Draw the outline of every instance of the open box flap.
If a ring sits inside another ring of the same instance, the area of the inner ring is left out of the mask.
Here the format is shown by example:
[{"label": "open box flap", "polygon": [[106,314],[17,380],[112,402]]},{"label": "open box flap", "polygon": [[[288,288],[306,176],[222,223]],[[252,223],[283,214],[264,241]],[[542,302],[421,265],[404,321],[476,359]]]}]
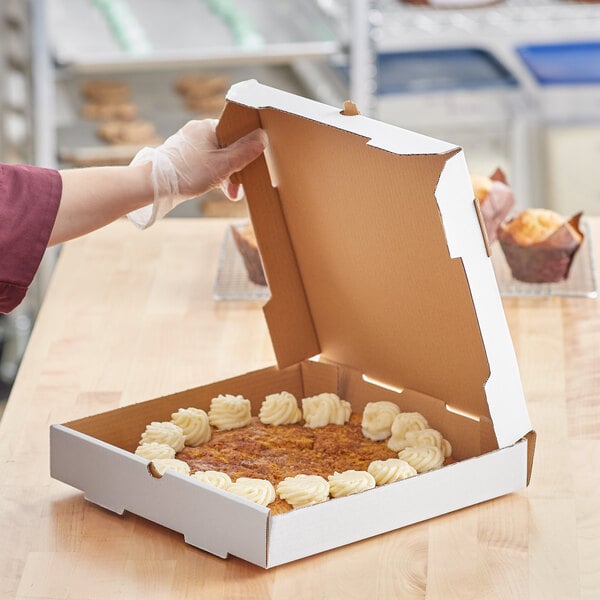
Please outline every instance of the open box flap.
[{"label": "open box flap", "polygon": [[443,400],[449,407],[473,416],[491,416],[500,448],[515,442],[531,429],[514,352],[475,206],[469,175],[461,149],[452,145],[363,117],[342,115],[338,109],[249,81],[233,86],[217,132],[224,146],[257,127],[265,128],[269,137],[269,150],[240,173],[272,296],[264,309],[279,366],[289,365],[319,353],[324,359],[359,369],[368,377],[399,388],[410,388]]}]

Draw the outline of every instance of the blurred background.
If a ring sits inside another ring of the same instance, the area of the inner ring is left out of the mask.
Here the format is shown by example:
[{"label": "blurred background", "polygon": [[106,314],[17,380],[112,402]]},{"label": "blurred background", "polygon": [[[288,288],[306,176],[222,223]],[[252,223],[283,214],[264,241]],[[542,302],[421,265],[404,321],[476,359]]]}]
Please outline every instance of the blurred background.
[{"label": "blurred background", "polygon": [[[463,146],[472,175],[488,175],[501,166],[515,193],[518,207],[549,207],[567,216],[582,209],[588,215],[600,215],[600,83],[600,2],[565,0],[220,0],[2,0],[0,7],[0,161],[59,168],[128,163],[140,147],[164,138],[192,118],[218,117],[228,86],[248,78],[340,107],[351,98],[363,114]],[[0,316],[0,400],[8,395],[60,249],[48,252],[25,303],[8,316]],[[245,216],[245,203],[232,204],[217,191],[180,206],[173,215],[186,217]]]}]

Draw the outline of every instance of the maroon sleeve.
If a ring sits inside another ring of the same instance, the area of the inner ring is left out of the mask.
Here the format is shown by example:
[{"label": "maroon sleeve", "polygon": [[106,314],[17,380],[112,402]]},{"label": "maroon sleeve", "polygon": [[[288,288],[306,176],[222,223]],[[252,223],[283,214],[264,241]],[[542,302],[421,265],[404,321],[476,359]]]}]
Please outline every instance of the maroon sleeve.
[{"label": "maroon sleeve", "polygon": [[0,164],[0,313],[7,313],[21,302],[40,264],[56,218],[62,192],[62,180],[58,171],[29,166]]}]

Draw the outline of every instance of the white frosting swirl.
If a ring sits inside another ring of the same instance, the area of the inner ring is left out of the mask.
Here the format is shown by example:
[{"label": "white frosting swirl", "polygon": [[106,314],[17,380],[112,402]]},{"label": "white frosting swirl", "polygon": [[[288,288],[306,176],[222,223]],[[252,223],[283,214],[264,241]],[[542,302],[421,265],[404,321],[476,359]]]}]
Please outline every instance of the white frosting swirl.
[{"label": "white frosting swirl", "polygon": [[178,426],[170,422],[157,422],[155,421],[146,427],[145,432],[141,435],[140,445],[146,444],[151,442],[155,442],[168,445],[178,452],[184,448],[184,439],[183,430]]},{"label": "white frosting swirl", "polygon": [[435,446],[441,450],[444,456],[450,456],[452,449],[450,443],[442,437],[441,433],[434,429],[429,428],[417,431],[407,431],[404,442],[398,442],[397,446],[399,450],[410,447]]},{"label": "white frosting swirl", "polygon": [[387,446],[393,451],[397,452],[405,448],[404,442],[408,431],[416,431],[428,428],[428,423],[424,416],[417,412],[405,412],[397,415],[394,419],[391,429],[391,437],[388,441]]},{"label": "white frosting swirl", "polygon": [[192,477],[198,480],[211,485],[220,489],[227,489],[231,486],[232,482],[229,476],[225,473],[217,471],[207,470],[209,471],[198,471],[193,474]]},{"label": "white frosting swirl", "polygon": [[379,401],[377,402],[368,402],[364,409],[362,420],[362,432],[364,436],[372,440],[377,441],[383,440],[391,436],[391,430],[392,424],[395,418],[400,412],[400,408],[394,403],[387,401]]},{"label": "white frosting swirl", "polygon": [[172,414],[171,422],[180,427],[183,431],[185,445],[195,447],[207,442],[211,439],[211,432],[209,420],[207,413],[203,410],[198,408],[191,407],[187,409],[181,408],[177,412]]},{"label": "white frosting swirl", "polygon": [[268,395],[262,403],[259,413],[259,419],[263,424],[276,425],[293,424],[299,422],[302,418],[302,412],[298,405],[294,395],[284,391],[284,392]]},{"label": "white frosting swirl", "polygon": [[159,459],[174,459],[176,452],[170,445],[154,442],[149,442],[141,445],[137,447],[135,454],[148,460]]},{"label": "white frosting swirl", "polygon": [[442,448],[441,448],[445,457],[450,457],[452,453],[452,447],[449,441],[443,438],[442,443]]},{"label": "white frosting swirl", "polygon": [[378,486],[387,484],[411,477],[417,474],[417,470],[404,460],[394,458],[385,460],[378,460],[371,462],[368,468],[368,472],[373,476]]},{"label": "white frosting swirl", "polygon": [[418,473],[432,470],[441,467],[444,461],[444,454],[441,449],[436,446],[423,446],[419,447],[410,447],[403,450],[398,455],[400,459],[405,461],[415,468]]},{"label": "white frosting swirl", "polygon": [[329,482],[322,477],[317,475],[308,475],[300,474],[294,477],[287,477],[277,485],[276,491],[279,497],[289,503],[295,508],[312,505],[326,501],[329,496]]},{"label": "white frosting swirl", "polygon": [[177,459],[155,459],[151,461],[155,470],[162,476],[168,470],[174,471],[181,474],[186,475],[190,475],[190,468],[188,464],[181,460]]},{"label": "white frosting swirl", "polygon": [[351,412],[351,407],[349,402],[342,400],[334,393],[322,393],[315,396],[302,399],[303,416],[307,427],[313,428],[320,427],[330,424],[344,425],[349,419]]},{"label": "white frosting swirl", "polygon": [[241,395],[235,396],[227,394],[228,395],[221,395],[211,400],[210,409],[208,413],[210,424],[220,430],[229,430],[246,426],[251,422],[251,408],[250,401],[242,397]]},{"label": "white frosting swirl", "polygon": [[341,473],[336,472],[328,477],[330,488],[330,495],[334,498],[353,494],[365,491],[376,487],[376,482],[374,478],[369,472],[365,471],[348,470]]},{"label": "white frosting swirl", "polygon": [[262,479],[249,478],[245,477],[240,477],[226,489],[228,491],[263,506],[266,506],[275,500],[276,496],[275,489],[269,481]]}]

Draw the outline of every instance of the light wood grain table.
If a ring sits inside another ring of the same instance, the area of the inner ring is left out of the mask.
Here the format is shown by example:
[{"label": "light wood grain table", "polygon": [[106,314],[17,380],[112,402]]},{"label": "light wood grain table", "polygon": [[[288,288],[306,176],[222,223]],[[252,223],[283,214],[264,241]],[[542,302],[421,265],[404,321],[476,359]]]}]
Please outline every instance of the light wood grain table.
[{"label": "light wood grain table", "polygon": [[[211,295],[227,220],[170,219],[141,234],[124,221],[65,245],[0,427],[0,598],[132,600],[136,598],[287,599],[555,599],[600,599],[600,302],[588,299],[533,298],[505,299],[505,305],[518,356],[531,417],[539,436],[531,486],[524,491],[268,571],[234,558],[222,560],[185,544],[179,534],[132,515],[117,516],[85,501],[80,492],[49,477],[48,426],[170,393],[273,364],[274,359],[260,305],[248,302],[215,302]],[[596,264],[600,264],[600,220],[592,223],[596,252]]]}]

